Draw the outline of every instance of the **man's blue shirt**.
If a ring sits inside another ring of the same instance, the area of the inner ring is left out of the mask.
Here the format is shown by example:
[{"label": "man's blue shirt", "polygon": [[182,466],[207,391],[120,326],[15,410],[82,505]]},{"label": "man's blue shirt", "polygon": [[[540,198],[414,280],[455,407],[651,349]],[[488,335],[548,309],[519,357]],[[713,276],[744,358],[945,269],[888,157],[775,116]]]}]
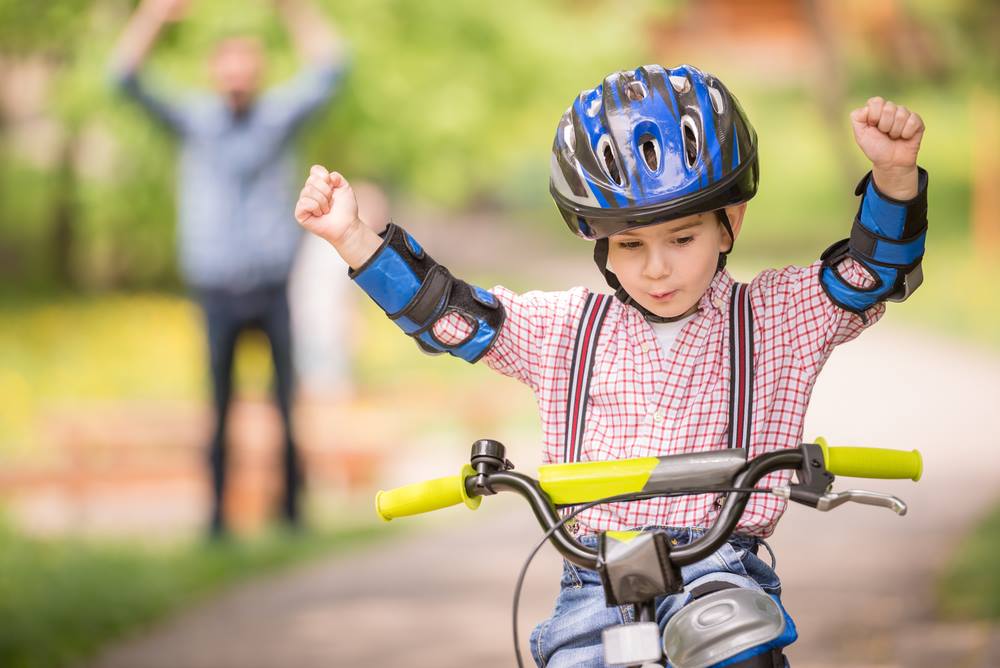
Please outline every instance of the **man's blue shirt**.
[{"label": "man's blue shirt", "polygon": [[303,121],[329,98],[344,68],[328,63],[307,68],[291,81],[263,92],[243,116],[235,116],[219,95],[173,96],[160,93],[133,72],[116,73],[115,78],[120,88],[169,128],[181,141],[178,168],[178,238],[181,272],[186,282],[193,287],[239,291],[286,282],[300,239],[300,229],[292,217],[299,186],[291,149],[293,135]]}]

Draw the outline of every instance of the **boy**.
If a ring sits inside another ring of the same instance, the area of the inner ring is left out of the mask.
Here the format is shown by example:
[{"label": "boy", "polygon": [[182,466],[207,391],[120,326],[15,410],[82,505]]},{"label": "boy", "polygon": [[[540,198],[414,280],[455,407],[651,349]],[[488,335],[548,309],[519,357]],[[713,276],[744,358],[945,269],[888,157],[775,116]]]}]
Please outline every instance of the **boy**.
[{"label": "boy", "polygon": [[[747,286],[736,285],[724,267],[758,183],[757,137],[740,105],[719,80],[692,67],[648,66],[609,75],[599,87],[581,92],[559,122],[553,147],[550,189],[565,222],[575,234],[595,241],[594,258],[618,299],[594,295],[585,289],[517,295],[499,286],[488,292],[455,279],[394,224],[378,236],[359,220],[351,187],[341,175],[313,166],[294,215],[305,228],[332,243],[352,269],[352,277],[425,350],[478,360],[533,387],[541,411],[546,462],[619,459],[741,447],[751,456],[799,444],[812,384],[834,346],[852,339],[883,314],[885,299],[903,300],[918,286],[926,225],[926,173],[915,165],[924,125],[918,115],[877,97],[850,114],[856,141],[873,166],[856,191],[865,195],[849,239],[836,243],[812,266],[763,271]],[[631,616],[631,607],[608,607],[597,574],[566,563],[556,612],[531,634],[532,653],[539,666],[603,666],[600,630]],[[704,589],[735,586],[780,595],[780,580],[755,553],[784,511],[784,503],[769,494],[751,496],[734,537],[711,558],[682,570],[686,590],[656,602],[660,627]],[[687,543],[712,523],[717,509],[715,494],[598,506],[581,514],[572,530],[586,543],[602,530],[658,527],[666,530],[673,544]],[[749,649],[734,649],[725,665],[784,666],[781,648],[796,638],[793,631]],[[787,483],[789,472],[765,478],[765,487]],[[747,351],[751,364],[737,366],[737,350]],[[736,378],[751,378],[742,390]]]}]

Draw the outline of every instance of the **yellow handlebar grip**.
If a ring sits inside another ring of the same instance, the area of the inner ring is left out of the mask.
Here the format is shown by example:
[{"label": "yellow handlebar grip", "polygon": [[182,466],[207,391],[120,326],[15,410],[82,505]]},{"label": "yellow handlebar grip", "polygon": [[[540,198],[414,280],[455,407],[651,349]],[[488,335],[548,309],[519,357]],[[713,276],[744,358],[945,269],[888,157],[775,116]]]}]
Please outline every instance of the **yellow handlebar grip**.
[{"label": "yellow handlebar grip", "polygon": [[822,450],[827,470],[836,475],[851,477],[889,479],[911,479],[918,482],[922,474],[922,457],[918,450],[905,451],[877,448],[855,447],[829,447],[824,439],[820,438],[816,441]]},{"label": "yellow handlebar grip", "polygon": [[448,507],[464,502],[470,509],[477,509],[483,497],[468,497],[465,488],[465,479],[476,472],[466,463],[459,476],[449,476],[408,485],[386,491],[381,490],[376,494],[375,503],[377,515],[383,520],[387,522],[395,518],[423,513]]}]

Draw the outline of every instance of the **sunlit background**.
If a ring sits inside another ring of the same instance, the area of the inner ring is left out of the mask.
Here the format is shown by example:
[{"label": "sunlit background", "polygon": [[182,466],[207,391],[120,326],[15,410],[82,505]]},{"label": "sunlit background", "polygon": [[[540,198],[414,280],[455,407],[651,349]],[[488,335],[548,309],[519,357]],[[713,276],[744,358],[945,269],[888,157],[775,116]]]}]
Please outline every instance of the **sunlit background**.
[{"label": "sunlit background", "polygon": [[[64,666],[225,581],[385,535],[372,529],[371,490],[456,468],[472,439],[489,434],[509,441],[522,462],[537,462],[538,425],[529,391],[454,359],[427,358],[341,279],[324,306],[339,313],[335,359],[300,359],[301,390],[296,422],[308,469],[309,535],[290,542],[268,531],[277,484],[278,417],[270,402],[270,356],[263,336],[244,336],[238,354],[231,490],[226,507],[242,541],[211,552],[200,547],[208,499],[203,452],[209,429],[209,387],[201,321],[178,276],[175,248],[175,154],[170,137],[112,88],[106,66],[111,48],[134,6],[129,0],[0,0],[0,510],[0,665]],[[319,1],[349,45],[350,69],[332,100],[308,125],[298,140],[302,179],[315,161],[383,190],[393,219],[418,232],[439,261],[481,285],[559,289],[582,283],[601,288],[586,244],[568,234],[548,196],[549,149],[557,120],[579,90],[594,86],[609,72],[649,63],[692,64],[716,74],[737,95],[760,136],[761,182],[733,258],[736,274],[748,277],[766,266],[811,262],[831,243],[847,235],[858,203],[852,191],[867,167],[849,132],[848,112],[876,94],[920,112],[927,126],[920,162],[930,173],[930,225],[924,287],[886,319],[953,337],[995,356],[1000,344],[1000,16],[993,0],[707,0],[699,2],[636,0],[367,0],[363,2]],[[183,22],[170,27],[153,54],[149,71],[180,88],[206,86],[205,60],[216,38],[238,31],[259,34],[268,48],[272,83],[293,75],[299,63],[268,1],[200,0]],[[983,601],[943,601],[940,614],[998,616],[1000,584]],[[105,619],[80,604],[110,591]],[[1000,547],[996,520],[985,549]]]}]

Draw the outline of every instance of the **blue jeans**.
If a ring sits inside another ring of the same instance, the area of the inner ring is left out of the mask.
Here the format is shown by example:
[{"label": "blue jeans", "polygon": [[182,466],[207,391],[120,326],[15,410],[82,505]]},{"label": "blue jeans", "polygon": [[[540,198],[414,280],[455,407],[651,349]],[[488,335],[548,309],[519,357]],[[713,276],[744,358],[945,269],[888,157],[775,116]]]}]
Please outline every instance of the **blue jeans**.
[{"label": "blue jeans", "polygon": [[[633,621],[634,609],[632,605],[608,607],[598,573],[564,561],[561,587],[552,617],[539,624],[530,635],[531,654],[539,668],[605,668],[600,632],[606,627]],[[656,599],[656,619],[662,632],[670,618],[692,599],[688,591],[707,581],[728,581],[738,586],[760,590],[772,595],[780,595],[781,585],[776,573],[756,555],[759,539],[749,536],[735,535],[710,557],[681,569],[685,591]],[[699,529],[664,529],[677,545],[686,544],[702,534]],[[584,536],[580,541],[592,547],[596,545],[597,536]]]}]

